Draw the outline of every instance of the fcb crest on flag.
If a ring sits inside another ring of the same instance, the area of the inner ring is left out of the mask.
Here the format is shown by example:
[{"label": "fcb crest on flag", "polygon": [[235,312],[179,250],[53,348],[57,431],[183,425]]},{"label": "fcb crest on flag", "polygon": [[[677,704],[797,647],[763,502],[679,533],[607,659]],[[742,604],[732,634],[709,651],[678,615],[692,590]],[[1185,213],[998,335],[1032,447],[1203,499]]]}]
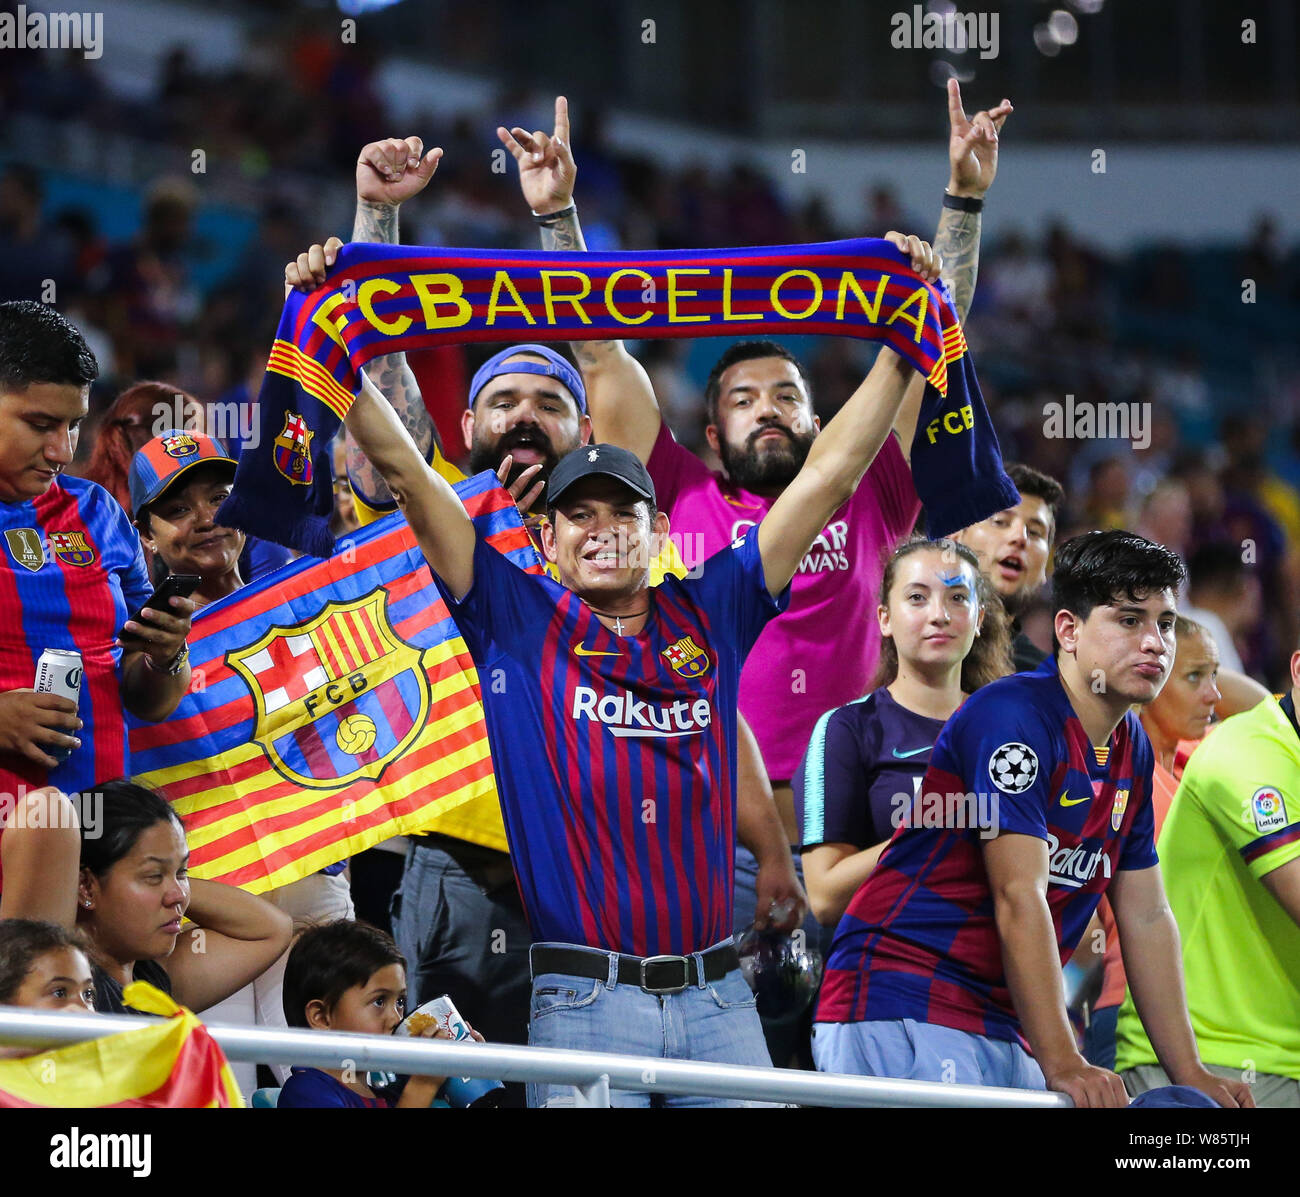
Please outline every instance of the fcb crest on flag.
[{"label": "fcb crest on flag", "polygon": [[284,414],[284,429],[274,438],[273,453],[276,470],[292,483],[311,486],[314,473],[310,450],[310,445],[314,434],[301,414],[287,410]]},{"label": "fcb crest on flag", "polygon": [[422,650],[399,637],[387,615],[387,591],[379,588],[352,602],[329,602],[315,620],[289,628],[274,626],[256,642],[228,657],[229,664],[249,684],[257,711],[252,735],[279,775],[303,787],[331,789],[358,779],[378,780],[386,768],[411,744],[427,721],[432,698]]},{"label": "fcb crest on flag", "polygon": [[47,535],[51,550],[60,561],[75,566],[87,566],[95,561],[95,551],[86,540],[83,531],[68,531],[66,532],[52,532]]},{"label": "fcb crest on flag", "polygon": [[701,676],[708,670],[710,662],[708,656],[694,641],[689,635],[682,638],[661,652],[664,659],[683,678],[695,678]]},{"label": "fcb crest on flag", "polygon": [[1111,817],[1112,830],[1119,831],[1129,799],[1130,793],[1129,789],[1117,789],[1115,797]]}]

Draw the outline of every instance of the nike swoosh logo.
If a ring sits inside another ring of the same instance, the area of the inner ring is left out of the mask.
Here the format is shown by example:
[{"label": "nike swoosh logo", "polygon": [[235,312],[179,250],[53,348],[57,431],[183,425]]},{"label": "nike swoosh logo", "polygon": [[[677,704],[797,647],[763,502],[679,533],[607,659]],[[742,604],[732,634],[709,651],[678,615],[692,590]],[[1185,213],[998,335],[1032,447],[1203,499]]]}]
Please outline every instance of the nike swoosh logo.
[{"label": "nike swoosh logo", "polygon": [[1077,799],[1069,799],[1065,796],[1069,791],[1063,791],[1059,801],[1063,807],[1067,807],[1091,801],[1091,796]]},{"label": "nike swoosh logo", "polygon": [[581,645],[571,647],[575,655],[588,657],[597,656],[619,656],[622,654],[618,651],[601,651],[588,649]]},{"label": "nike swoosh logo", "polygon": [[911,757],[930,750],[933,745],[925,745],[917,749],[901,752],[896,748],[892,749],[893,756],[898,759],[903,759]]}]

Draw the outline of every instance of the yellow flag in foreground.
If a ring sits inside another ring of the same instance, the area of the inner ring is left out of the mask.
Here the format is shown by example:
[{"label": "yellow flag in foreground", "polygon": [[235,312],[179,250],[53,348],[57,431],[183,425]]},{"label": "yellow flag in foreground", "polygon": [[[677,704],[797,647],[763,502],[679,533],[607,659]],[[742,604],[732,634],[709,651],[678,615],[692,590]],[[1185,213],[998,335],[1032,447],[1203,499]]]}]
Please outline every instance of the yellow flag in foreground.
[{"label": "yellow flag in foreground", "polygon": [[244,1104],[226,1057],[197,1017],[159,990],[143,982],[134,982],[124,990],[124,1001],[138,1011],[161,1016],[158,1024],[16,1059],[0,1060],[0,1108],[27,1107],[87,1108],[98,1107],[178,1107],[241,1108]]}]

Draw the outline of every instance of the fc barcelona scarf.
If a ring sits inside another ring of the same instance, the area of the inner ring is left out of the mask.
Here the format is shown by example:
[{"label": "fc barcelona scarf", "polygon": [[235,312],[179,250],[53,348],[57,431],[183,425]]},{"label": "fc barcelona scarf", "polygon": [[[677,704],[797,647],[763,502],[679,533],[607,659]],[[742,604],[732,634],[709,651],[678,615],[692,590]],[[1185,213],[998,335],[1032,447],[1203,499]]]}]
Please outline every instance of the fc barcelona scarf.
[{"label": "fc barcelona scarf", "polygon": [[332,475],[328,445],[359,388],[358,371],[374,356],[464,342],[598,340],[656,337],[835,335],[882,341],[910,362],[928,380],[910,460],[931,536],[944,535],[1020,501],[1003,468],[998,442],[980,394],[963,333],[947,289],[926,283],[887,240],[859,239],[807,245],[653,253],[517,253],[361,244],[343,246],[327,283],[310,294],[290,293],[282,315],[259,398],[260,440],[242,454],[232,496],[220,510],[219,521],[317,556],[331,556]]}]

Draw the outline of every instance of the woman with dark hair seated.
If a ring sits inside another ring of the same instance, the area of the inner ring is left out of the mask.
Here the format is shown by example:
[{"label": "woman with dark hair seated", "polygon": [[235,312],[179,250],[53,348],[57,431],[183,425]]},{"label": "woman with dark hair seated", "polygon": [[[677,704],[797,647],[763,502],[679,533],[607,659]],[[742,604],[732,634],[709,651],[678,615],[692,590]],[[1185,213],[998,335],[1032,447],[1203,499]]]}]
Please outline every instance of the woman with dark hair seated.
[{"label": "woman with dark hair seated", "polygon": [[77,915],[79,927],[89,935],[95,950],[95,1008],[102,1012],[123,1012],[122,991],[132,980],[148,981],[198,1013],[240,989],[265,970],[287,948],[291,935],[291,919],[265,900],[226,884],[189,878],[185,831],[168,801],[153,791],[122,779],[96,788],[103,797],[103,816],[96,836],[83,833]]}]

